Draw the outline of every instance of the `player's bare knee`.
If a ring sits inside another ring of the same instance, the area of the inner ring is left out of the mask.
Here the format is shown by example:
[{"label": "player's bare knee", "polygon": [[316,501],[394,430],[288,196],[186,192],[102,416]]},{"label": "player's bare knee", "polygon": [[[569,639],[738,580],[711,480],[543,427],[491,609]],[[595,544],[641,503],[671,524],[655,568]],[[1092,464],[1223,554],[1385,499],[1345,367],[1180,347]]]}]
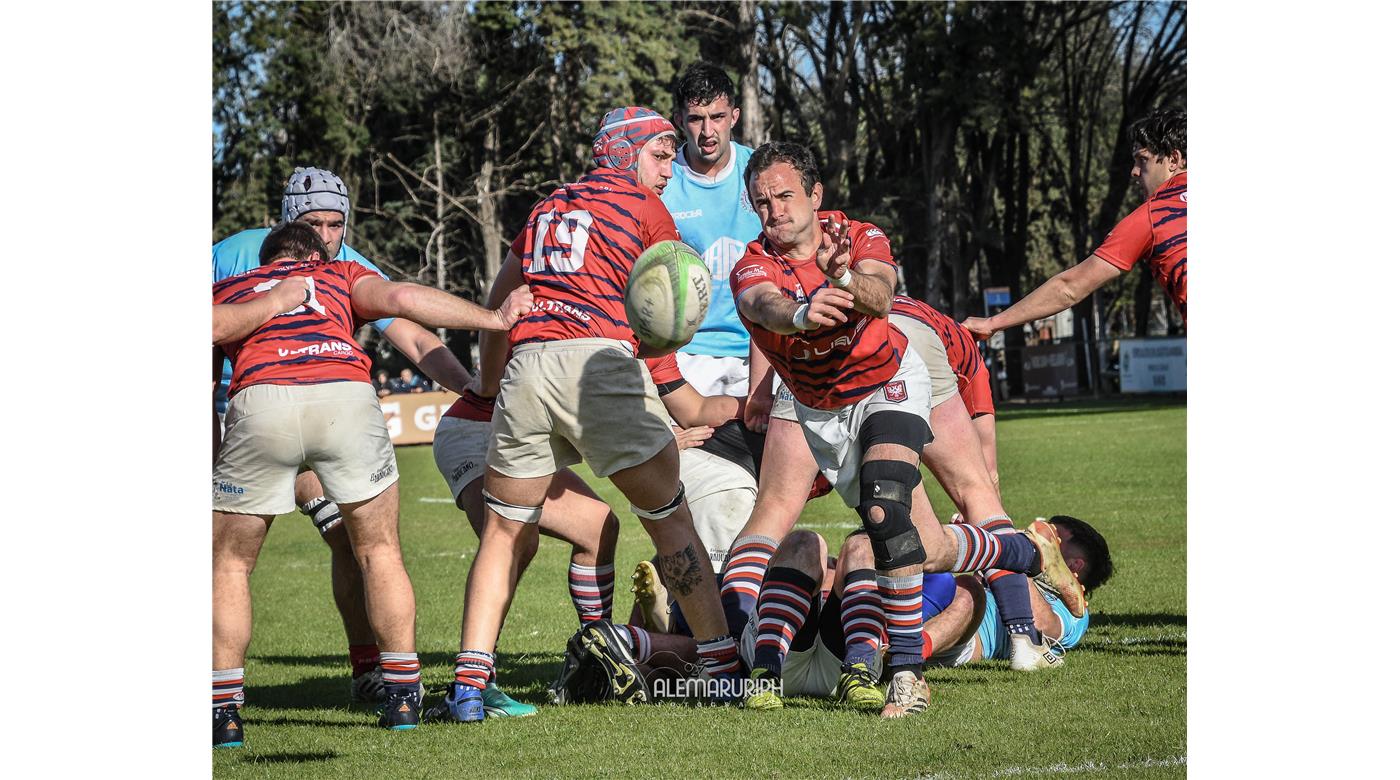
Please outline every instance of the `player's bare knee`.
[{"label": "player's bare knee", "polygon": [[802,570],[815,578],[820,574],[824,556],[824,541],[820,535],[810,530],[796,530],[787,535],[776,550],[770,562],[770,567],[780,566]]},{"label": "player's bare knee", "polygon": [[874,568],[874,555],[868,535],[862,532],[850,535],[843,541],[839,556],[846,562],[846,570],[852,570]]}]

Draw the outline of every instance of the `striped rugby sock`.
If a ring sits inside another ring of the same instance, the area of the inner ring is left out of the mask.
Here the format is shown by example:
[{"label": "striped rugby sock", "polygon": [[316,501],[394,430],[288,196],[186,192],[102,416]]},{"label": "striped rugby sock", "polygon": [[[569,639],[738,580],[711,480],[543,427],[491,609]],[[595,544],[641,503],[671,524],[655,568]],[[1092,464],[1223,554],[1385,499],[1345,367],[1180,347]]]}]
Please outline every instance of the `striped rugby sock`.
[{"label": "striped rugby sock", "polygon": [[923,663],[922,646],[922,573],[916,573],[911,575],[895,577],[879,575],[876,580],[884,614],[887,634],[889,638],[890,666],[897,672],[903,667],[921,668]]},{"label": "striped rugby sock", "polygon": [[1024,573],[1037,573],[1039,566],[1039,552],[1031,541],[1020,533],[994,534],[973,525],[959,523],[943,526],[955,537],[957,549],[956,559],[949,572],[972,572],[995,568]]},{"label": "striped rugby sock", "polygon": [[[1041,638],[1040,633],[1035,626],[1027,578],[1024,574],[1000,569],[989,569],[985,574],[988,587],[996,601],[998,616],[1004,627],[1011,633],[1024,633],[1029,635],[1033,643],[1040,644]],[[996,515],[976,524],[981,528],[1001,537],[1017,533],[1011,520],[1007,515]]]},{"label": "striped rugby sock", "polygon": [[411,687],[416,691],[420,681],[420,665],[417,654],[413,652],[381,652],[379,658],[386,690],[391,690],[398,687]]},{"label": "striped rugby sock", "polygon": [[877,584],[877,572],[872,569],[859,569],[848,572],[844,579],[841,600],[841,620],[845,644],[844,663],[866,663],[868,667],[872,665],[879,650],[884,636],[884,613],[881,597]]},{"label": "striped rugby sock", "polygon": [[737,636],[741,634],[750,614],[754,609],[769,562],[777,548],[778,541],[766,536],[752,535],[735,540],[721,573],[720,597],[730,635]]},{"label": "striped rugby sock", "polygon": [[212,708],[218,708],[227,706],[240,707],[244,704],[244,668],[237,668],[212,671]]},{"label": "striped rugby sock", "polygon": [[494,654],[480,651],[470,650],[457,653],[455,667],[455,681],[479,689],[484,689],[489,681],[494,675]]},{"label": "striped rugby sock", "polygon": [[797,569],[779,566],[770,569],[765,577],[757,602],[757,637],[753,659],[754,668],[767,668],[775,677],[781,675],[783,663],[795,635],[807,618],[817,583],[805,573]]},{"label": "striped rugby sock", "polygon": [[700,662],[711,676],[730,675],[738,675],[742,668],[736,645],[732,637],[727,635],[706,641],[697,642],[697,650]]},{"label": "striped rugby sock", "polygon": [[571,563],[569,567],[568,580],[570,597],[582,625],[596,620],[610,621],[612,616],[614,580],[614,566],[610,564],[603,566],[587,566]]},{"label": "striped rugby sock", "polygon": [[640,626],[628,625],[618,625],[619,633],[623,638],[637,663],[644,663],[652,656],[652,643],[649,633]]}]

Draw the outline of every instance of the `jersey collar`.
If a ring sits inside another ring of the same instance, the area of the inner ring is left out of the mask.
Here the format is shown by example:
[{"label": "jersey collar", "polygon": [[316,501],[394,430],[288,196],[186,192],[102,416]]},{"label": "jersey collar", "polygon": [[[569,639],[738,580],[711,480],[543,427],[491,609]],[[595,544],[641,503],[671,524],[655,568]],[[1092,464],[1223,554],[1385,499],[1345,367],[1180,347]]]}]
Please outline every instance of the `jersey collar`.
[{"label": "jersey collar", "polygon": [[705,175],[697,173],[690,167],[686,158],[686,150],[690,148],[689,144],[682,147],[682,153],[677,156],[675,163],[683,175],[689,180],[695,183],[706,186],[714,186],[724,182],[735,169],[738,155],[735,142],[730,141],[730,158],[727,164],[720,170],[712,175]]}]

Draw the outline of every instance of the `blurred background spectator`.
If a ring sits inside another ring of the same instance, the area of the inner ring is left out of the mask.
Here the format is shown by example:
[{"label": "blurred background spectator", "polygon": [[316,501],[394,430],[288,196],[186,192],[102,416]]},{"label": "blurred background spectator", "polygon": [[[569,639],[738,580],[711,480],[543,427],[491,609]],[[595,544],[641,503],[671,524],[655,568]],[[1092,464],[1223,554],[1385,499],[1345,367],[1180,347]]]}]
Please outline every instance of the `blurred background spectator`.
[{"label": "blurred background spectator", "polygon": [[391,393],[421,393],[428,389],[427,383],[410,369],[404,368],[400,373],[398,377],[390,380],[387,385]]},{"label": "blurred background spectator", "polygon": [[382,397],[390,393],[388,372],[380,368],[375,375],[372,384],[378,396]]}]

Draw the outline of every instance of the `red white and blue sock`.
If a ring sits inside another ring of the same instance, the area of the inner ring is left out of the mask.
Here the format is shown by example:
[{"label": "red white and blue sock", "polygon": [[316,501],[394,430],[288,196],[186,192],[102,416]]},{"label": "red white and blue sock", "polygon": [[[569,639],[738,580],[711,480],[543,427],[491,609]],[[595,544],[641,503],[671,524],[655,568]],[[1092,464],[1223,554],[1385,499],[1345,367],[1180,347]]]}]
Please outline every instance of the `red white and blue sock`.
[{"label": "red white and blue sock", "polygon": [[495,657],[493,653],[471,650],[457,653],[455,665],[455,681],[478,689],[483,690],[494,676],[495,669],[494,665]]},{"label": "red white and blue sock", "polygon": [[244,702],[244,668],[237,668],[212,671],[212,708],[229,707],[240,708]]},{"label": "red white and blue sock", "polygon": [[712,677],[739,675],[743,669],[736,645],[732,637],[727,635],[710,640],[697,642],[697,650],[701,664]]},{"label": "red white and blue sock", "polygon": [[411,688],[415,693],[420,683],[420,665],[417,654],[413,652],[381,652],[379,660],[386,692]]},{"label": "red white and blue sock", "polygon": [[778,541],[766,536],[750,535],[736,540],[722,569],[720,589],[721,601],[730,635],[739,636],[756,604],[763,579],[767,571],[769,562],[777,548]]},{"label": "red white and blue sock", "polygon": [[807,618],[817,583],[805,573],[794,568],[779,566],[770,569],[765,577],[757,602],[757,636],[753,659],[754,668],[765,668],[776,677],[781,676],[783,662],[795,636]]},{"label": "red white and blue sock", "polygon": [[890,666],[894,671],[922,668],[923,659],[922,650],[922,572],[910,575],[895,577],[879,575],[876,580],[882,604],[887,634],[889,638]]},{"label": "red white and blue sock", "polygon": [[1038,573],[1040,568],[1039,551],[1031,541],[1020,533],[994,534],[971,524],[957,523],[945,526],[955,537],[957,544],[957,556],[950,572],[976,572],[994,568],[1032,574]]},{"label": "red white and blue sock", "polygon": [[877,572],[872,569],[857,569],[847,573],[844,579],[841,600],[841,621],[845,643],[845,652],[843,660],[846,664],[864,663],[872,667],[885,635],[884,613],[881,596],[877,584]]},{"label": "red white and blue sock", "polygon": [[[1027,577],[1022,573],[993,568],[986,571],[985,576],[988,587],[996,601],[998,617],[1009,633],[1023,633],[1029,635],[1033,643],[1040,644],[1041,636],[1035,625]],[[976,524],[981,528],[1003,538],[1017,533],[1011,520],[1007,515],[997,515]]]},{"label": "red white and blue sock", "polygon": [[568,574],[570,598],[579,617],[581,625],[597,620],[610,621],[612,616],[614,581],[614,566],[610,564],[602,566],[587,566],[571,563]]},{"label": "red white and blue sock", "polygon": [[630,625],[615,625],[632,654],[634,661],[638,663],[646,663],[652,655],[652,644],[650,635],[643,627]]}]

